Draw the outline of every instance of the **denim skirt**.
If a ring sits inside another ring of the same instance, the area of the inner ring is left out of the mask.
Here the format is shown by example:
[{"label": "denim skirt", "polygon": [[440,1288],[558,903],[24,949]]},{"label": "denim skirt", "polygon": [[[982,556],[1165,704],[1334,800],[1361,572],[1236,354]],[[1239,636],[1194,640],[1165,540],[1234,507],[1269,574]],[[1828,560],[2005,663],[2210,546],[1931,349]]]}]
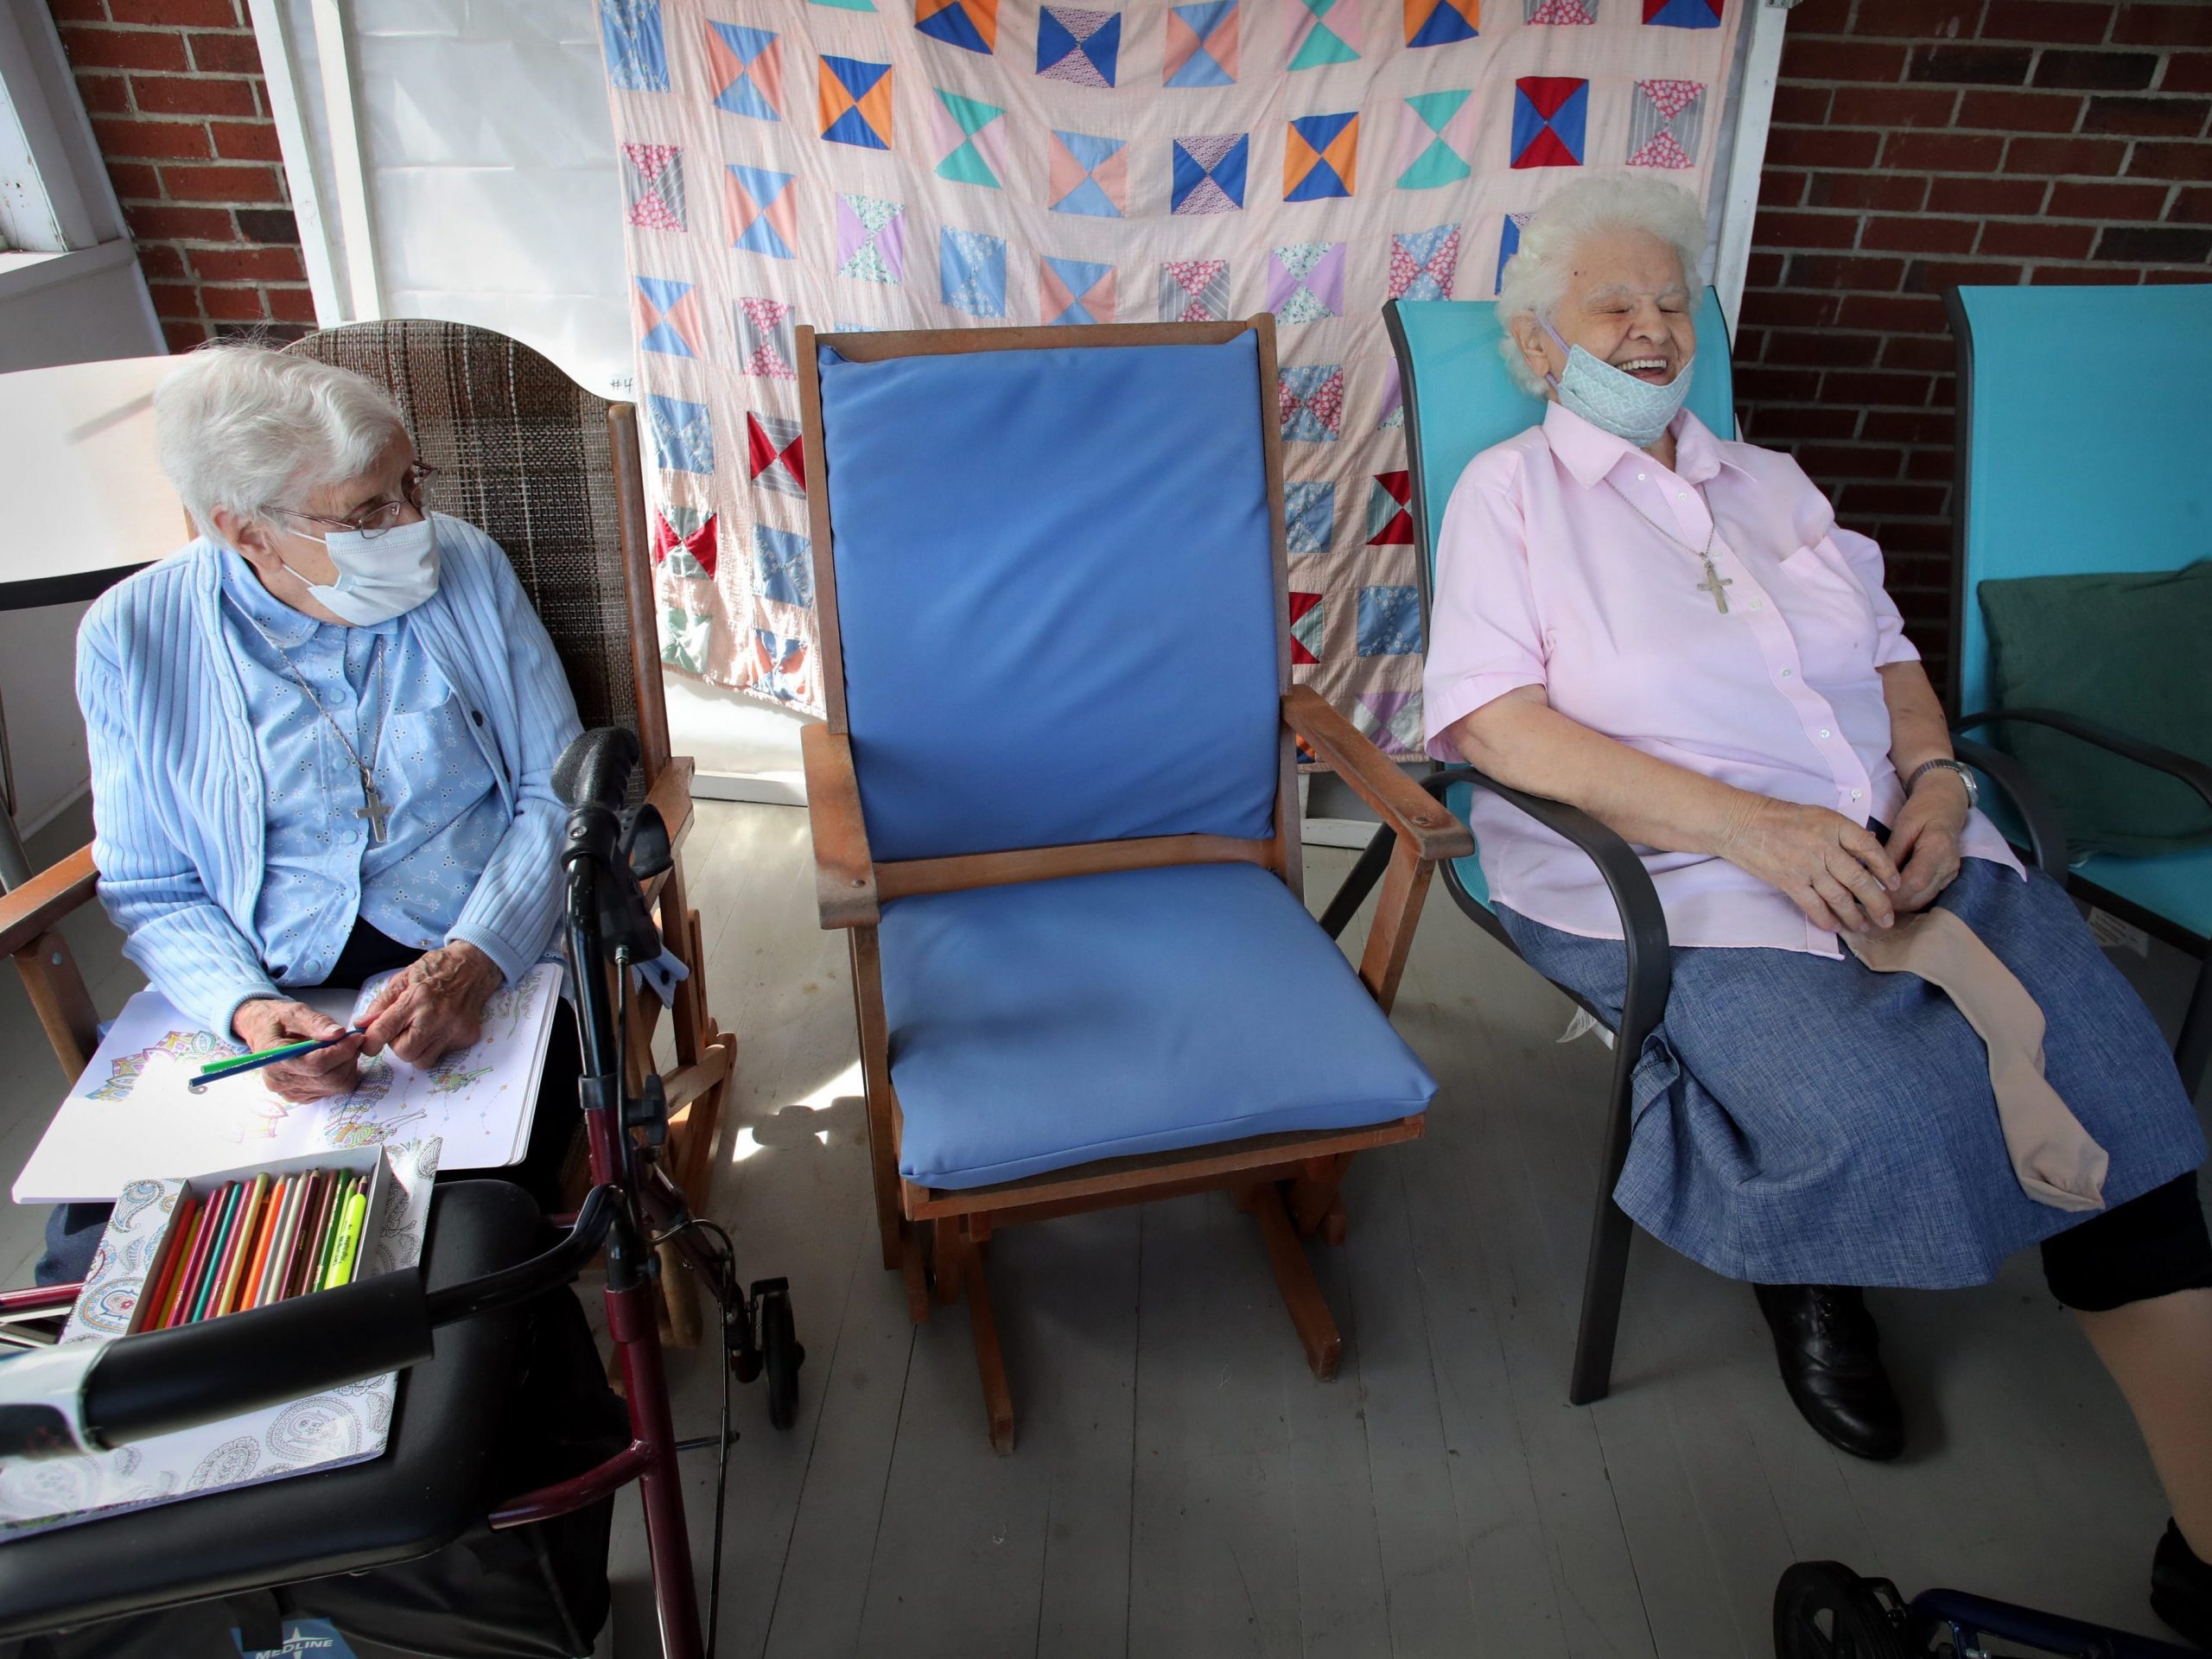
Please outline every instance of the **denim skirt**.
[{"label": "denim skirt", "polygon": [[[1981,1040],[1943,992],[1906,973],[1878,974],[1857,962],[1766,948],[1675,948],[1670,1000],[1633,1073],[1631,1143],[1615,1197],[1630,1217],[1668,1245],[1723,1275],[1758,1282],[1950,1288],[1988,1281],[2009,1255],[2088,1217],[2034,1202],[2018,1186],[2005,1146]],[[2113,1207],[2196,1168],[2206,1159],[2205,1136],[2152,1016],[2104,954],[2059,884],[2037,871],[2024,881],[1999,865],[1970,857],[1937,903],[1959,915],[2022,982],[2046,1016],[2046,1077],[2111,1159],[2103,1196]],[[1537,970],[1617,1016],[1625,992],[1624,946],[1556,931],[1500,907],[1499,918]]]}]

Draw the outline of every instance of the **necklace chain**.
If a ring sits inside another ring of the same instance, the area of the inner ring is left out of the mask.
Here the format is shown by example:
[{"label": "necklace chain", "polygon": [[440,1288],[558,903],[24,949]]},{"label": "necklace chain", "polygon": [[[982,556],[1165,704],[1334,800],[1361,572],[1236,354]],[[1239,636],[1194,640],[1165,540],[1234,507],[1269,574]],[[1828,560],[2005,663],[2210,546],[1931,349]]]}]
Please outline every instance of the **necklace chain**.
[{"label": "necklace chain", "polygon": [[365,804],[355,815],[367,819],[373,841],[385,840],[388,813],[375,784],[375,767],[380,751],[382,733],[389,714],[389,700],[385,694],[385,650],[383,638],[375,642],[375,696],[378,710],[365,762],[351,738],[322,702],[288,652],[257,619],[241,610],[250,623],[280,658],[292,680],[340,741],[362,782]]},{"label": "necklace chain", "polygon": [[1702,485],[1695,486],[1707,511],[1709,528],[1705,547],[1700,549],[1690,545],[1646,512],[1609,477],[1605,480],[1608,487],[1649,525],[1674,544],[1703,562],[1707,580],[1697,585],[1700,591],[1710,592],[1715,600],[1718,611],[1725,615],[1730,610],[1724,590],[1734,579],[1719,577],[1711,552],[1717,536],[1717,518],[1712,512],[1709,499]]}]

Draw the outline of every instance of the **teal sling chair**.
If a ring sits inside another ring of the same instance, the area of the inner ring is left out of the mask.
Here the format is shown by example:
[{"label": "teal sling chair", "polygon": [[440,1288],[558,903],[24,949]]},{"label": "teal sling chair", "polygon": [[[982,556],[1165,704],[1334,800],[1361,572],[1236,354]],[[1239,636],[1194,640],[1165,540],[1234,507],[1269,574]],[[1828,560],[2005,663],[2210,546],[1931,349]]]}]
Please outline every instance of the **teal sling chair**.
[{"label": "teal sling chair", "polygon": [[[1475,788],[1487,790],[1580,848],[1595,863],[1618,907],[1627,954],[1627,991],[1618,1022],[1564,987],[1559,988],[1614,1034],[1614,1057],[1606,1130],[1569,1389],[1572,1403],[1589,1404],[1607,1394],[1633,1224],[1611,1198],[1628,1154],[1631,1082],[1644,1042],[1663,1015],[1672,981],[1666,920],[1654,887],[1638,857],[1622,837],[1578,808],[1506,787],[1465,765],[1430,772],[1421,784],[1465,820]],[[1502,327],[1491,302],[1399,302],[1383,309],[1401,373],[1408,442],[1412,506],[1425,632],[1430,604],[1437,537],[1453,485],[1475,454],[1543,421],[1546,404],[1514,385],[1498,353]],[[1724,437],[1735,432],[1728,334],[1716,292],[1707,288],[1697,317],[1698,363],[1688,407]],[[1479,861],[1471,855],[1442,866],[1446,887],[1461,912],[1510,950],[1515,946],[1491,909]],[[1322,919],[1332,932],[1342,929],[1391,855],[1392,830],[1383,826]],[[2011,788],[2016,774],[2004,757],[1961,744],[1960,754]]]},{"label": "teal sling chair", "polygon": [[[2212,287],[1955,288],[1946,295],[1958,364],[1952,706],[1960,730],[1996,725],[2025,746],[2041,728],[2081,741],[2045,744],[2034,759],[2075,760],[2094,749],[2122,759],[2117,785],[2146,805],[2151,790],[2189,812],[2188,791],[2212,809],[2212,738],[2197,730],[2188,755],[2060,707],[2002,705],[1984,584],[2026,578],[2172,571],[2212,557],[2212,475],[2206,453],[2212,427],[2205,389],[2212,376]],[[2073,865],[2069,886],[2077,896],[2202,959],[2212,939],[2212,843],[2141,857],[2094,851]],[[2200,968],[2175,1052],[2178,1070],[2194,1091],[2212,1058],[2212,969]],[[2114,372],[2110,356],[2115,340],[2156,358],[2158,378]],[[2201,638],[2153,672],[2212,674],[2212,658]],[[2089,645],[2118,660],[2127,643],[2116,636]]]},{"label": "teal sling chair", "polygon": [[[1225,1188],[1255,1220],[1312,1370],[1332,1375],[1340,1342],[1300,1236],[1344,1237],[1338,1186],[1353,1153],[1418,1137],[1435,1085],[1386,1018],[1433,862],[1469,851],[1471,837],[1318,695],[1291,682],[1274,321],[797,335],[826,721],[803,733],[823,925],[849,930],[882,1266],[904,1272],[911,1318],[965,1296],[994,1447],[1012,1450],[1015,1417],[982,1253],[1005,1226],[1176,1194]],[[1402,837],[1357,973],[1302,905],[1294,734],[1309,742]]]}]

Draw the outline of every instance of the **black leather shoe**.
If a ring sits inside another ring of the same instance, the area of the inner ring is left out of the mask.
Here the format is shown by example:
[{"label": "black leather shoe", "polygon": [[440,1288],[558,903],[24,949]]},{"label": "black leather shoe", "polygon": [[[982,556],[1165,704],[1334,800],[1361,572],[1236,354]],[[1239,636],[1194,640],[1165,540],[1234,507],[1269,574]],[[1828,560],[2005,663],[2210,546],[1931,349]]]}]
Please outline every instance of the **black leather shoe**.
[{"label": "black leather shoe", "polygon": [[1878,1333],[1857,1288],[1834,1286],[1758,1285],[1753,1287],[1761,1310],[1774,1336],[1782,1377],[1793,1402],[1807,1422],[1828,1442],[1849,1454],[1872,1460],[1894,1459],[1904,1446],[1902,1409],[1880,1362]]},{"label": "black leather shoe", "polygon": [[2171,1522],[2156,1550],[2152,1569],[2151,1602],[2153,1610],[2163,1621],[2200,1649],[2212,1649],[2212,1566],[2196,1555],[2175,1523]]}]

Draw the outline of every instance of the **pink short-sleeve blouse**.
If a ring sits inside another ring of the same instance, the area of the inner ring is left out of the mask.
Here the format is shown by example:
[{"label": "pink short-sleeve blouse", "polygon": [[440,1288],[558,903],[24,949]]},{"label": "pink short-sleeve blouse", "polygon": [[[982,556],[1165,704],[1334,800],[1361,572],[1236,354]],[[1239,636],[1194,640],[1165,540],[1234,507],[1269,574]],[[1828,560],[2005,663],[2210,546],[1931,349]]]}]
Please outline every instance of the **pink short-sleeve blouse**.
[{"label": "pink short-sleeve blouse", "polygon": [[[1719,438],[1686,410],[1675,418],[1675,470],[1554,403],[1543,423],[1477,455],[1453,488],[1440,535],[1424,691],[1428,753],[1452,764],[1464,760],[1441,735],[1459,720],[1515,688],[1541,685],[1555,711],[1646,753],[1750,791],[1834,810],[1858,822],[1893,822],[1904,792],[1890,758],[1891,729],[1878,668],[1918,658],[1884,588],[1881,553],[1871,539],[1837,526],[1830,504],[1789,455]],[[1479,790],[1471,816],[1491,897],[1529,918],[1585,937],[1620,938],[1618,917],[1595,868],[1577,848]],[[1640,848],[1678,946],[1765,946],[1838,957],[1836,936],[1811,925],[1784,895],[1719,857]],[[1961,851],[2021,870],[1999,833],[1975,812]],[[1696,553],[1708,536],[1728,609],[1719,609]]]}]

